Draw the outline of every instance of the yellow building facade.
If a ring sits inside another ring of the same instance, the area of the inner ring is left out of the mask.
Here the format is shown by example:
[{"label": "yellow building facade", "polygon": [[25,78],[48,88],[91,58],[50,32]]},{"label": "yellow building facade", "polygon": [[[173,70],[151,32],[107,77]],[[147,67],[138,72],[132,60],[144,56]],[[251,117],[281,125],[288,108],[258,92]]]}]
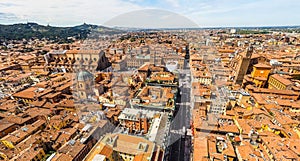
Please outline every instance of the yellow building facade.
[{"label": "yellow building facade", "polygon": [[271,75],[268,81],[268,86],[269,84],[268,88],[271,89],[286,90],[291,89],[292,83],[291,81],[277,74],[273,74],[275,75]]},{"label": "yellow building facade", "polygon": [[252,80],[254,84],[258,87],[263,87],[267,81],[269,74],[271,71],[271,66],[264,64],[258,63],[260,64],[257,64],[253,66],[253,70],[251,74]]}]

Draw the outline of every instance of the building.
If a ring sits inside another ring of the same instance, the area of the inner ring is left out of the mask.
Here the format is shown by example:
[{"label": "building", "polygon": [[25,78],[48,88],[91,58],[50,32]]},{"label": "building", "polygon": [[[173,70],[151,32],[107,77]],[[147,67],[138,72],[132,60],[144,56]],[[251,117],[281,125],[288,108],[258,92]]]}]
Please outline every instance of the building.
[{"label": "building", "polygon": [[191,94],[191,100],[194,105],[194,107],[205,106],[210,105],[211,101],[211,90],[210,86],[205,86],[200,84],[200,82],[194,82],[192,83]]},{"label": "building", "polygon": [[247,73],[251,58],[253,52],[253,48],[254,47],[250,46],[249,47],[246,52],[247,53],[239,53],[235,59],[231,63],[234,70],[235,79],[234,79],[236,84],[242,84],[244,77],[246,74]]},{"label": "building", "polygon": [[47,68],[49,71],[68,72],[75,72],[80,70],[83,68],[91,72],[100,71],[101,71],[109,67],[112,64],[107,60],[109,59],[105,56],[105,52],[101,50],[54,50],[50,52],[45,57],[47,64]]},{"label": "building", "polygon": [[26,103],[32,102],[36,100],[42,100],[42,97],[54,91],[51,89],[47,89],[36,87],[31,87],[29,88],[28,88],[22,91],[18,92],[14,94],[13,93],[13,97],[17,100],[21,100]]},{"label": "building", "polygon": [[293,90],[284,90],[274,89],[262,88],[258,88],[251,85],[247,85],[245,89],[247,90],[245,91],[248,91],[251,95],[255,93],[260,94],[266,94],[272,96],[278,96],[282,98],[282,99],[297,100],[298,100],[300,94],[298,94],[300,93]]},{"label": "building", "polygon": [[95,79],[93,74],[84,69],[80,69],[82,70],[78,72],[76,76],[76,89],[77,89],[76,93],[81,101],[82,99],[86,100],[94,95],[94,89],[93,91],[94,83],[94,79]]},{"label": "building", "polygon": [[179,84],[178,83],[176,75],[170,72],[152,72],[148,80],[148,84],[151,85],[171,86],[170,87],[172,86],[175,87]]},{"label": "building", "polygon": [[163,60],[163,65],[168,65],[168,62],[176,62],[177,68],[179,69],[183,69],[184,67],[184,60],[185,60],[184,56],[183,56],[176,54],[169,54],[164,56],[162,62]]},{"label": "building", "polygon": [[102,140],[98,142],[96,146],[92,149],[85,159],[87,161],[91,161],[96,159],[97,158],[102,158],[103,161],[117,161],[121,160],[126,161],[162,161],[163,159],[164,151],[158,146],[156,144],[141,137],[134,136],[122,134],[107,134]]},{"label": "building", "polygon": [[293,84],[290,80],[285,78],[282,76],[278,74],[275,74],[271,75],[268,81],[268,88],[271,89],[287,90],[290,90]]},{"label": "building", "polygon": [[211,85],[212,81],[212,77],[211,72],[210,73],[207,69],[206,71],[193,71],[192,74],[193,74],[192,78],[193,82],[199,82],[200,84],[207,85]]},{"label": "building", "polygon": [[171,87],[148,86],[142,88],[140,92],[138,93],[136,97],[131,100],[131,106],[135,108],[150,109],[148,110],[162,111],[167,112],[172,115],[175,109],[175,105],[177,92],[178,92],[176,87],[176,90]]},{"label": "building", "polygon": [[17,157],[12,159],[12,160],[25,161],[33,161],[42,160],[45,156],[46,155],[44,149],[40,147],[33,147],[29,149],[24,151],[23,152],[20,156]]},{"label": "building", "polygon": [[2,138],[0,139],[3,141],[9,142],[10,144],[15,145],[19,143],[25,139],[32,134],[33,134],[37,131],[43,129],[45,125],[45,121],[43,120],[39,120],[33,123],[34,124],[26,125],[22,126],[20,129],[16,130]]},{"label": "building", "polygon": [[59,149],[58,150],[54,157],[53,157],[51,161],[72,160],[73,161],[82,161],[88,153],[90,151],[88,150],[86,145],[74,140],[71,140],[68,142]]},{"label": "building", "polygon": [[271,161],[278,160],[298,160],[300,155],[299,150],[299,144],[298,140],[290,139],[285,139],[273,137],[266,137],[262,138],[262,145],[265,150],[266,150],[267,154]]},{"label": "building", "polygon": [[0,138],[1,138],[14,131],[18,126],[15,124],[7,121],[1,120],[0,121]]},{"label": "building", "polygon": [[264,87],[268,79],[269,74],[271,71],[271,66],[265,64],[259,63],[260,64],[256,64],[253,66],[253,70],[249,76],[248,75],[244,77],[243,84],[244,87],[245,85],[249,83],[247,82],[251,82],[256,85],[255,86],[260,88]]},{"label": "building", "polygon": [[114,59],[110,62],[112,62],[112,67],[113,71],[123,71],[127,69],[127,62],[126,55],[124,56],[120,55],[116,55],[112,58]]},{"label": "building", "polygon": [[121,113],[118,118],[121,126],[129,129],[129,133],[136,133],[134,132],[140,133],[147,134],[150,126],[150,121],[154,118],[155,112],[151,111],[135,109],[131,108],[125,108]]},{"label": "building", "polygon": [[147,55],[137,55],[133,57],[130,57],[128,58],[126,63],[127,63],[126,65],[128,69],[136,69],[142,66],[143,64],[151,62],[150,61],[150,56],[149,54]]},{"label": "building", "polygon": [[228,141],[227,138],[219,136],[215,137],[216,136],[209,136],[207,141],[208,151],[208,157],[212,160],[223,160],[232,161],[237,160],[237,156],[236,156],[234,148],[229,139]]}]

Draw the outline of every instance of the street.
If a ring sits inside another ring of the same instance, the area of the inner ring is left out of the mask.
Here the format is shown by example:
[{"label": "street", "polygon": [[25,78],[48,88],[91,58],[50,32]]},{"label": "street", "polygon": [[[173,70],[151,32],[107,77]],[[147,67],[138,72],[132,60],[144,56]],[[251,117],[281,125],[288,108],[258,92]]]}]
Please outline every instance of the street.
[{"label": "street", "polygon": [[190,104],[191,98],[191,84],[190,71],[188,66],[188,62],[186,62],[185,64],[184,71],[183,69],[181,73],[180,71],[179,85],[180,95],[177,102],[177,106],[178,110],[175,114],[174,118],[171,124],[170,137],[169,146],[170,144],[170,151],[169,160],[172,161],[188,161],[190,160],[191,150],[191,137],[186,135],[188,131],[186,130],[190,128],[191,112],[191,108]]}]

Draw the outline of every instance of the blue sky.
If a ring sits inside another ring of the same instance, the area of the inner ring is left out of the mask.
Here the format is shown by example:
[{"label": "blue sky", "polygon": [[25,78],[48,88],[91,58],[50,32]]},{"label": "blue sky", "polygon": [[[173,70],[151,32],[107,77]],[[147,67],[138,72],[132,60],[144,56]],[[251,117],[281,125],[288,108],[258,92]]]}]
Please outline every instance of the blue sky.
[{"label": "blue sky", "polygon": [[[300,4],[299,0],[88,0],[88,2],[81,0],[7,0],[0,0],[0,24],[6,24],[17,23],[30,21],[42,24],[47,24],[59,26],[69,26],[81,24],[84,22],[101,25],[119,15],[137,10],[150,9],[160,9],[179,14],[186,17],[202,27],[248,26],[262,26],[285,25],[300,25]],[[161,17],[166,16],[157,13],[156,17]],[[143,17],[137,15],[137,19],[143,19]]]}]

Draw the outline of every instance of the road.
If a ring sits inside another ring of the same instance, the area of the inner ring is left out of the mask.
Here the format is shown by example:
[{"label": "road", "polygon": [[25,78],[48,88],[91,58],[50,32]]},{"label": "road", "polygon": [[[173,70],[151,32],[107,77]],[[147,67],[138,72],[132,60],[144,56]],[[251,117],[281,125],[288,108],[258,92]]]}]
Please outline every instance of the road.
[{"label": "road", "polygon": [[190,137],[186,135],[186,131],[190,128],[191,114],[191,108],[190,104],[191,98],[191,82],[190,71],[188,63],[187,59],[183,71],[179,74],[181,75],[179,79],[179,88],[180,94],[177,100],[177,106],[178,110],[175,114],[175,116],[171,124],[170,135],[170,152],[169,159],[167,160],[174,161],[188,161],[190,160],[191,150],[191,139]]}]

